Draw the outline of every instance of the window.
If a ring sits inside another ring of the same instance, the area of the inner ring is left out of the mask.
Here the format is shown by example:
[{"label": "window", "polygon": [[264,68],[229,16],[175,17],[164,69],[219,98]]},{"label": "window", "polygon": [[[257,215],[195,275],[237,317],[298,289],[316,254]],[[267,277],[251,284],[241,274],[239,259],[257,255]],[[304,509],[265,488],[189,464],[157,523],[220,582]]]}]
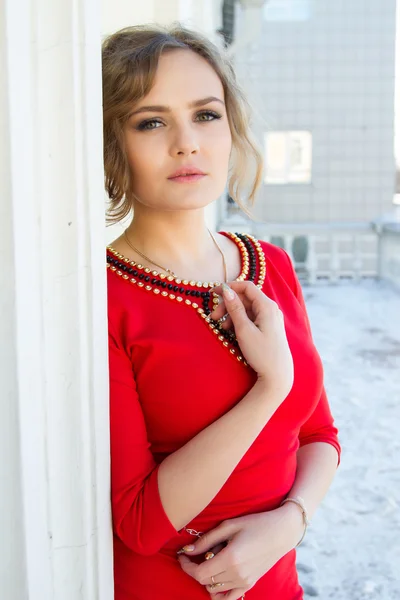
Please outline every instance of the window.
[{"label": "window", "polygon": [[312,6],[313,0],[267,0],[267,1],[264,7],[264,16],[267,21],[277,22],[282,21],[286,22],[301,21],[306,21],[311,18]]},{"label": "window", "polygon": [[312,134],[307,131],[277,131],[273,132],[266,132],[265,137],[265,183],[270,184],[307,184],[311,182],[312,160]]}]

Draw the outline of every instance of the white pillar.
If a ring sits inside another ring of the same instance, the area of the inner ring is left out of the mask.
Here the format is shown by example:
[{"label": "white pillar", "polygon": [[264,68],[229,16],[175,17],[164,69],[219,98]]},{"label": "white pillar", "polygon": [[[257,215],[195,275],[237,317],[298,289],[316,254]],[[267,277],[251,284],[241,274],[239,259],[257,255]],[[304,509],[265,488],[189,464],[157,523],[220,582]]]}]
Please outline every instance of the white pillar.
[{"label": "white pillar", "polygon": [[4,125],[0,131],[1,205],[1,242],[3,262],[1,289],[1,320],[0,475],[0,597],[15,600],[108,600],[113,597],[111,534],[109,500],[109,449],[104,240],[100,50],[100,19],[97,0],[3,0],[4,9],[1,13],[1,117]]},{"label": "white pillar", "polygon": [[27,593],[22,514],[22,499],[20,469],[20,439],[18,421],[18,405],[16,401],[18,386],[17,379],[15,301],[12,224],[12,207],[10,202],[11,186],[9,151],[8,106],[7,88],[8,82],[6,67],[6,27],[4,10],[0,10],[0,180],[1,184],[0,207],[0,248],[2,259],[2,266],[0,270],[0,380],[1,384],[0,395],[0,578],[0,598],[11,598],[13,594],[19,600],[27,600]]}]

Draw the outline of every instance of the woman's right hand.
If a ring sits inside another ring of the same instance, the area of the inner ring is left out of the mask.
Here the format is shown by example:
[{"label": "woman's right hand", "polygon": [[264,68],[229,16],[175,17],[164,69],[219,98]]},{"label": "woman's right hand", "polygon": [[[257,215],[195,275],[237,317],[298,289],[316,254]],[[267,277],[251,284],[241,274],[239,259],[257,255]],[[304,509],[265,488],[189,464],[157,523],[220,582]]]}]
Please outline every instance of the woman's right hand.
[{"label": "woman's right hand", "polygon": [[289,393],[293,385],[294,373],[293,361],[285,331],[283,314],[276,303],[265,295],[253,282],[235,281],[228,286],[224,284],[212,290],[223,297],[223,301],[209,316],[214,320],[218,320],[226,314],[230,315],[222,326],[225,330],[233,328],[243,356],[271,392],[276,391],[282,402]]}]

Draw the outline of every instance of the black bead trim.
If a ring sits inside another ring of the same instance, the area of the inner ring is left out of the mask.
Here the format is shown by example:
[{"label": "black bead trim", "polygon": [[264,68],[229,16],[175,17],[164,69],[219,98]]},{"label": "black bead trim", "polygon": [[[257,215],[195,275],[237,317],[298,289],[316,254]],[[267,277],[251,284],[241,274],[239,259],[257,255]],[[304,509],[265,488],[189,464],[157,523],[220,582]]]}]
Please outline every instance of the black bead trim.
[{"label": "black bead trim", "polygon": [[[195,299],[201,299],[202,310],[198,309],[202,317],[209,317],[212,311],[209,305],[211,298],[211,292],[188,289],[163,280],[153,276],[147,275],[145,271],[142,273],[128,264],[126,260],[119,259],[115,256],[111,256],[107,253],[107,262],[113,266],[113,270],[120,271],[118,274],[127,273],[147,282],[151,282],[156,293],[156,288],[167,289],[176,292],[180,292],[182,295],[191,296]],[[229,342],[231,345],[231,352],[246,366],[248,366],[241,355],[239,345],[232,330],[225,330],[217,321],[207,318],[207,322],[222,341],[226,340],[224,343],[229,350]],[[251,242],[244,234],[236,234],[238,239],[242,241],[245,246],[247,252],[248,258],[247,278],[254,282],[256,278],[257,264],[257,255]],[[190,303],[194,308],[198,308],[192,299]],[[191,282],[191,287],[198,287],[197,283]],[[124,279],[130,279],[125,274]],[[152,287],[146,286],[147,291]],[[245,272],[242,268],[241,275]],[[112,247],[108,251],[113,252]],[[170,296],[172,300],[176,297]]]}]

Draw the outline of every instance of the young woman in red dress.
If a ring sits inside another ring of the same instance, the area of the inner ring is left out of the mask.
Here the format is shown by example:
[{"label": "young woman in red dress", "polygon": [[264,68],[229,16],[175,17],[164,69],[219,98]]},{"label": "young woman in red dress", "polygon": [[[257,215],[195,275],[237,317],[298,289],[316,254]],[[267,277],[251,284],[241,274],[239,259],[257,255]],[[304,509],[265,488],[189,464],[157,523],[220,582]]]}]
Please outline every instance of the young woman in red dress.
[{"label": "young woman in red dress", "polygon": [[297,600],[304,598],[295,567],[295,548],[304,536],[309,521],[330,486],[338,464],[340,448],[324,388],[322,363],[313,343],[301,289],[286,251],[245,234],[209,231],[204,211],[223,193],[227,182],[231,196],[240,204],[250,172],[248,199],[251,205],[261,178],[261,157],[250,135],[247,105],[228,60],[203,36],[179,27],[130,27],[106,38],[103,48],[104,143],[106,187],[111,202],[110,215],[115,222],[133,214],[127,229],[107,248],[110,381],[111,482],[116,600],[204,600],[208,598],[230,600]]}]

